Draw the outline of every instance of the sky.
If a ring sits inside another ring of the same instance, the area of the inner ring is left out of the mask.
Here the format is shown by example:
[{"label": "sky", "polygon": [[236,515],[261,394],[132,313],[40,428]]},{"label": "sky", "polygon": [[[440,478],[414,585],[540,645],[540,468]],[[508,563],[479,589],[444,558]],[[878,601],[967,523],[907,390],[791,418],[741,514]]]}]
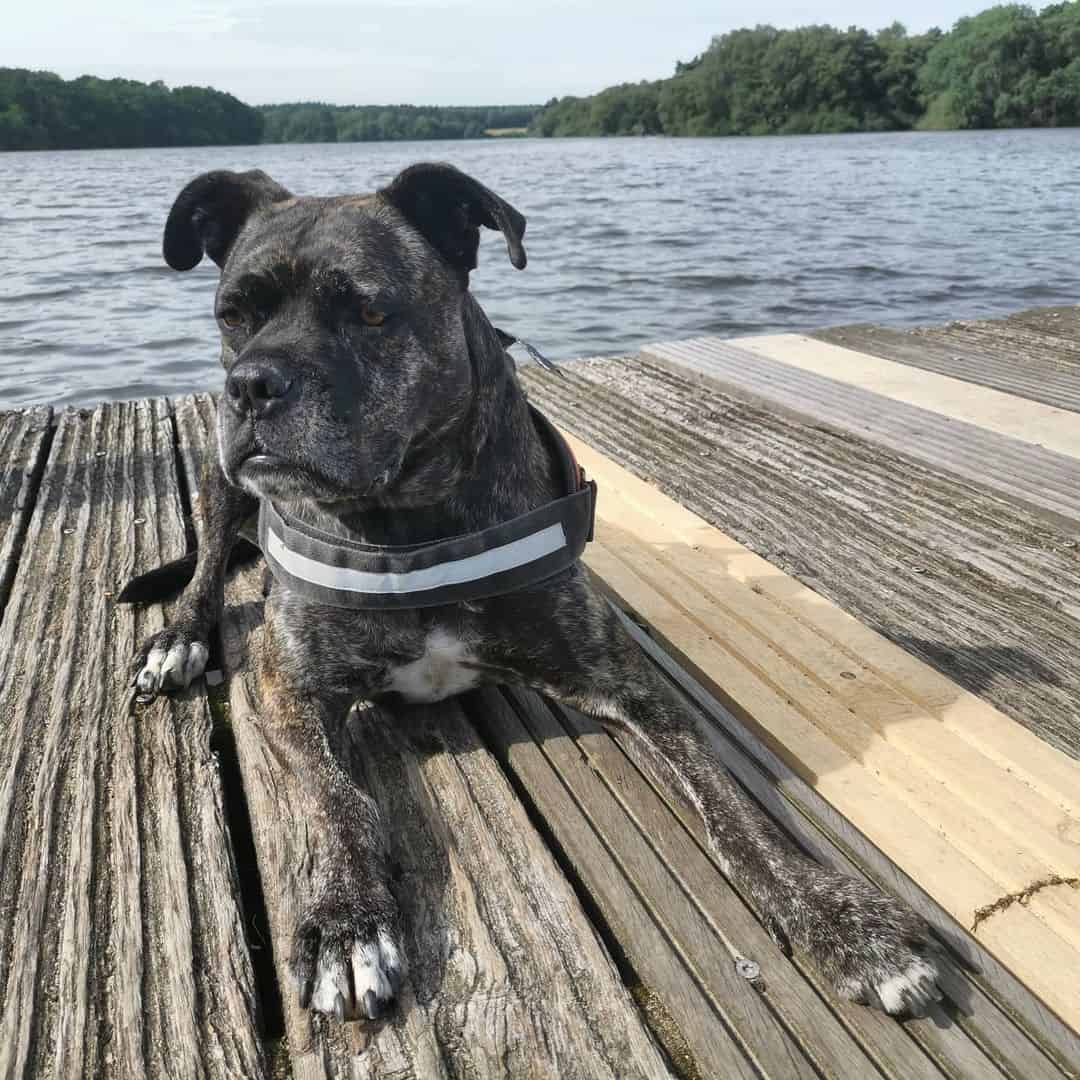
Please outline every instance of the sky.
[{"label": "sky", "polygon": [[813,0],[727,0],[462,0],[241,0],[235,3],[192,0],[94,0],[23,1],[6,7],[0,44],[0,65],[55,71],[66,78],[82,74],[214,86],[253,104],[305,100],[342,104],[531,104],[566,95],[590,93],[616,83],[672,75],[675,63],[700,53],[716,33],[765,22],[781,27],[820,23],[877,29],[899,19],[914,33],[936,25],[947,30],[957,19],[993,5],[994,0]]}]

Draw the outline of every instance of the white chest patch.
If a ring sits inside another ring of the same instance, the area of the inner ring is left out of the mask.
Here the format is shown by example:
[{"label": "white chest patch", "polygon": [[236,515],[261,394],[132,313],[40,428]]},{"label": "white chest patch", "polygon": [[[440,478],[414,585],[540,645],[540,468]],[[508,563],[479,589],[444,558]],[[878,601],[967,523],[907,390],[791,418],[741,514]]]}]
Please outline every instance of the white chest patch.
[{"label": "white chest patch", "polygon": [[427,638],[424,653],[419,659],[391,670],[386,689],[400,693],[407,701],[415,703],[433,703],[468,690],[478,683],[480,673],[466,665],[470,657],[463,642],[445,631],[437,629]]}]

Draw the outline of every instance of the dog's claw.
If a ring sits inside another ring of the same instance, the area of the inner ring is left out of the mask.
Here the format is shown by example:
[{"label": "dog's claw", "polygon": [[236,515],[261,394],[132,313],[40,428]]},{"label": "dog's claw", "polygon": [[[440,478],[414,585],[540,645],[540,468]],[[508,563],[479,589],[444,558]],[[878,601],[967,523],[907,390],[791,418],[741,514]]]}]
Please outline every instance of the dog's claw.
[{"label": "dog's claw", "polygon": [[298,998],[300,1008],[305,1010],[309,1008],[311,1001],[314,985],[313,980],[307,979],[300,985]]},{"label": "dog's claw", "polygon": [[365,994],[364,999],[364,1011],[368,1019],[375,1020],[381,1016],[382,1010],[374,991],[369,989]]},{"label": "dog's claw", "polygon": [[346,1016],[346,1004],[344,996],[340,993],[338,993],[335,1000],[334,1009],[335,1016],[338,1022],[344,1024]]},{"label": "dog's claw", "polygon": [[785,956],[790,958],[792,954],[792,948],[787,934],[776,918],[770,916],[765,921],[765,927],[769,935],[783,954]]}]

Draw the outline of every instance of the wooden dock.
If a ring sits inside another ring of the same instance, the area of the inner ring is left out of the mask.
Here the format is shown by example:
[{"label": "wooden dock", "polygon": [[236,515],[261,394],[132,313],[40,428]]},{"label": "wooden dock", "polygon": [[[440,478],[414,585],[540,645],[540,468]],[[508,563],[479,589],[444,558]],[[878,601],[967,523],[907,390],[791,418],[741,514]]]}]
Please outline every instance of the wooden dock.
[{"label": "wooden dock", "polygon": [[[634,357],[574,362],[559,375],[523,368],[530,395],[571,434],[578,457],[601,485],[597,539],[586,560],[650,655],[697,708],[701,724],[744,787],[813,853],[902,894],[925,914],[955,959],[942,1008],[905,1024],[835,1000],[803,957],[785,959],[706,850],[696,819],[622,742],[530,693],[492,688],[431,709],[356,709],[331,737],[336,752],[378,798],[389,835],[410,967],[400,1006],[387,1021],[335,1026],[300,1011],[283,972],[309,841],[287,805],[259,732],[260,703],[248,660],[261,635],[261,570],[236,576],[210,677],[178,699],[129,713],[125,678],[136,644],[170,615],[112,603],[126,578],[188,548],[198,466],[211,437],[215,402],[207,396],[0,415],[0,1080],[10,1077],[791,1077],[1067,1077],[1080,1075],[1080,565],[1070,422],[1080,410],[1080,314],[1063,311],[911,334],[855,327],[806,339],[660,345]],[[822,373],[830,349],[846,353]]]}]

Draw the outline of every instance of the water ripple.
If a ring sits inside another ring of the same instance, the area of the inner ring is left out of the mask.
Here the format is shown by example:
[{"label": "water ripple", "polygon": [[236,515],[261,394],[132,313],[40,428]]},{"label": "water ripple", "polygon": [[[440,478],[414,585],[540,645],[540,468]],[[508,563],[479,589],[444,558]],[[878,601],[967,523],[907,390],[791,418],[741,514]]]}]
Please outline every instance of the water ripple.
[{"label": "water ripple", "polygon": [[1080,130],[709,140],[531,140],[0,154],[0,188],[4,193],[0,265],[0,407],[43,401],[74,403],[217,388],[221,379],[212,306],[217,270],[208,262],[186,275],[174,274],[160,260],[161,230],[172,199],[192,175],[213,168],[262,168],[293,190],[319,194],[370,190],[415,160],[450,160],[505,196],[528,216],[529,271],[519,275],[508,266],[501,237],[485,232],[473,288],[495,322],[534,341],[555,358],[626,351],[660,338],[780,332],[864,320],[906,325],[1009,312],[1029,305],[1080,301],[1080,273],[1073,236],[1080,182],[1073,178]]}]

